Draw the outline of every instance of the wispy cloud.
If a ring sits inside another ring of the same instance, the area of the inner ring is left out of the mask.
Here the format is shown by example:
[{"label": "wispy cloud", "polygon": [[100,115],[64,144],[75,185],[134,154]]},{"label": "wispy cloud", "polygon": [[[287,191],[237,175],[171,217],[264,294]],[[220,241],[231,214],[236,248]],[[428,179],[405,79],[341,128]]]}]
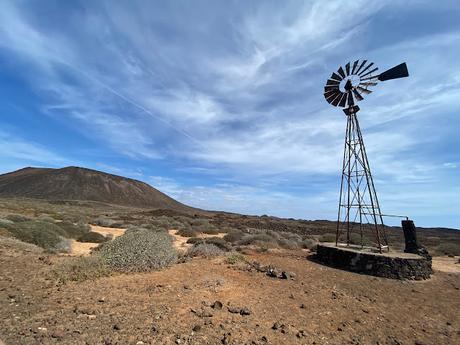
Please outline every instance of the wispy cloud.
[{"label": "wispy cloud", "polygon": [[[360,119],[378,185],[391,186],[408,192],[415,184],[440,195],[457,170],[446,164],[459,161],[460,157],[452,150],[445,152],[442,145],[459,143],[452,136],[452,126],[457,124],[454,105],[460,95],[459,53],[460,29],[447,20],[445,26],[433,23],[445,14],[454,13],[456,2],[447,1],[435,6],[430,1],[300,1],[216,4],[212,2],[177,3],[123,2],[91,2],[83,9],[74,4],[42,4],[51,18],[39,16],[34,4],[25,5],[13,1],[0,4],[0,56],[17,61],[16,72],[40,98],[37,115],[68,122],[74,129],[118,157],[123,163],[102,162],[98,164],[133,173],[142,165],[139,177],[168,175],[164,170],[169,169],[174,178],[149,179],[183,201],[204,207],[207,198],[220,207],[249,212],[277,212],[276,202],[286,200],[285,215],[305,214],[304,203],[312,200],[333,216],[336,202],[327,202],[325,198],[333,198],[342,157],[345,115],[325,103],[322,94],[323,83],[333,70],[352,59],[370,58],[382,69],[407,60],[411,78],[379,84],[363,104]],[[446,170],[452,173],[446,181]],[[398,204],[389,199],[389,206]],[[419,205],[429,203],[421,199]]]}]

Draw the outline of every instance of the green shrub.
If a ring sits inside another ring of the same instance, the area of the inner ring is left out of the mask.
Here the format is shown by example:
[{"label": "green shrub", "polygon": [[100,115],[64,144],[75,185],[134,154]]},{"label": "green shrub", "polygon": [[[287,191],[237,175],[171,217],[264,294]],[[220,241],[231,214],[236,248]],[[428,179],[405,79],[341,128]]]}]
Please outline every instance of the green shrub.
[{"label": "green shrub", "polygon": [[94,220],[94,225],[105,227],[113,227],[117,222],[117,221],[107,217],[101,216]]},{"label": "green shrub", "polygon": [[46,222],[55,223],[55,219],[46,214],[41,214],[37,219],[37,220]]},{"label": "green shrub", "polygon": [[13,236],[22,241],[34,244],[51,251],[55,251],[58,245],[61,241],[62,237],[66,237],[66,234],[64,230],[55,224],[46,222],[32,221],[26,221],[4,226]]},{"label": "green shrub", "polygon": [[192,237],[188,239],[186,243],[193,244],[198,243],[202,243],[204,242],[202,238],[194,237]]},{"label": "green shrub", "polygon": [[265,233],[260,233],[262,234],[248,235],[244,236],[243,239],[238,242],[239,245],[257,245],[262,243],[266,244],[269,243],[273,245],[277,245],[277,239]]},{"label": "green shrub", "polygon": [[57,225],[64,230],[65,233],[67,238],[73,238],[77,239],[90,231],[91,227],[87,224],[80,223],[74,224],[73,223],[66,221],[62,221],[64,222],[56,223],[56,225]]},{"label": "green shrub", "polygon": [[226,260],[227,263],[232,265],[240,262],[246,262],[246,257],[245,259],[244,255],[238,253],[234,253],[234,254],[229,255]]},{"label": "green shrub", "polygon": [[224,255],[224,250],[223,252],[220,248],[213,244],[209,243],[198,243],[193,246],[194,247],[189,248],[187,252],[187,256],[192,257],[202,256],[207,258],[212,257]]},{"label": "green shrub", "polygon": [[290,249],[296,249],[300,247],[300,242],[295,241],[297,240],[292,240],[283,238],[278,240],[278,244],[281,248]]},{"label": "green shrub", "polygon": [[306,249],[310,249],[310,250],[315,248],[317,244],[317,241],[313,239],[309,238],[307,238],[303,240],[301,246]]},{"label": "green shrub", "polygon": [[[373,242],[363,235],[362,242],[364,243],[361,243],[361,235],[357,233],[351,233],[350,236],[350,243],[355,245],[359,245],[363,244],[365,246],[369,246],[373,245]],[[346,242],[346,237],[345,240]]]},{"label": "green shrub", "polygon": [[212,244],[224,251],[230,251],[233,247],[226,242],[226,241],[221,238],[217,237],[210,237],[204,238],[192,237],[187,240],[187,243],[196,244]]},{"label": "green shrub", "polygon": [[172,242],[172,238],[165,232],[157,232],[146,230],[128,232],[110,242],[105,242],[99,250],[102,258],[109,266],[115,270],[129,272],[139,272],[159,269],[171,265],[177,261],[177,253],[173,247]]},{"label": "green shrub", "polygon": [[235,243],[240,241],[245,235],[243,232],[239,231],[233,231],[228,233],[222,238],[226,241],[231,243]]},{"label": "green shrub", "polygon": [[180,230],[175,234],[185,237],[196,237],[197,233],[196,231],[190,228],[186,229],[182,229]]},{"label": "green shrub", "polygon": [[444,242],[435,247],[435,252],[442,255],[451,255],[460,256],[460,244],[451,242]]},{"label": "green shrub", "polygon": [[206,219],[195,219],[191,221],[191,225],[192,227],[195,231],[207,234],[218,234],[219,232],[216,226],[212,224]]},{"label": "green shrub", "polygon": [[88,232],[79,237],[78,240],[79,242],[96,243],[102,243],[108,241],[108,238],[101,234],[96,232],[91,232]]},{"label": "green shrub", "polygon": [[336,234],[330,233],[326,233],[322,235],[321,235],[319,239],[320,242],[335,242],[336,240]]},{"label": "green shrub", "polygon": [[93,255],[95,256],[83,257],[69,257],[64,259],[56,265],[52,271],[52,275],[61,283],[65,283],[69,281],[76,281],[81,282],[90,279],[92,280],[101,277],[110,275],[110,270],[100,257]]},{"label": "green shrub", "polygon": [[9,214],[5,216],[5,219],[9,220],[16,223],[19,222],[23,222],[32,220],[31,219],[31,218],[18,214]]}]

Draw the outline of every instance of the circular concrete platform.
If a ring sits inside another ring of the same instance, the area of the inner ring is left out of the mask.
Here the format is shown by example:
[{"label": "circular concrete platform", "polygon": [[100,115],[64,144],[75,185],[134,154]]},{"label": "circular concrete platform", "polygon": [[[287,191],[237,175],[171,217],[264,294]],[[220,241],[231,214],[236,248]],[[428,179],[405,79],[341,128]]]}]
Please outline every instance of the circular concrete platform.
[{"label": "circular concrete platform", "polygon": [[413,279],[417,280],[428,279],[432,273],[431,259],[420,255],[393,251],[381,253],[369,247],[353,246],[339,243],[337,247],[334,243],[320,243],[317,247],[317,251],[316,258],[321,262],[330,266],[355,272],[370,275],[395,279]]}]

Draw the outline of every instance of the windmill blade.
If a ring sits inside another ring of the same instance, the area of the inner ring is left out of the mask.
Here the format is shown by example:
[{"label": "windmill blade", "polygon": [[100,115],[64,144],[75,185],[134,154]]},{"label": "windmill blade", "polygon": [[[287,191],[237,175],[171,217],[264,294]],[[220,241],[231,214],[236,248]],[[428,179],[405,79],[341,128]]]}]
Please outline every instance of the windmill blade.
[{"label": "windmill blade", "polygon": [[359,66],[358,71],[357,69],[355,73],[358,74],[363,67],[367,62],[369,60],[363,60],[362,64]]},{"label": "windmill blade", "polygon": [[363,78],[373,73],[378,70],[378,67],[375,68],[360,76],[362,78]]},{"label": "windmill blade", "polygon": [[378,76],[379,81],[384,81],[388,80],[401,78],[409,76],[407,67],[406,63],[402,63],[382,73]]},{"label": "windmill blade", "polygon": [[348,94],[348,106],[350,107],[354,105],[355,103],[353,97],[353,95],[351,91],[352,90],[348,91],[347,96]]},{"label": "windmill blade", "polygon": [[339,75],[342,76],[342,79],[346,77],[346,76],[342,67],[340,66],[337,72],[338,72]]},{"label": "windmill blade", "polygon": [[340,82],[335,80],[329,79],[328,78],[326,85],[329,86],[337,85],[337,87],[340,83]]},{"label": "windmill blade", "polygon": [[343,93],[342,96],[342,97],[338,105],[341,107],[345,107],[346,105],[348,95],[347,93]]},{"label": "windmill blade", "polygon": [[371,67],[375,64],[372,62],[364,68],[358,75],[361,76]]},{"label": "windmill blade", "polygon": [[361,78],[361,81],[373,80],[377,80],[378,79],[378,75],[374,76],[372,76],[364,78]]},{"label": "windmill blade", "polygon": [[353,94],[357,101],[362,101],[364,98],[357,92],[355,88],[352,89]]},{"label": "windmill blade", "polygon": [[355,71],[357,66],[359,62],[359,60],[356,60],[353,65],[353,67],[351,73],[351,74],[355,74]]},{"label": "windmill blade", "polygon": [[361,87],[359,86],[357,86],[356,89],[361,93],[368,94],[372,93],[372,91]]},{"label": "windmill blade", "polygon": [[331,76],[330,79],[336,80],[340,82],[342,79],[343,81],[343,78],[334,72]]},{"label": "windmill blade", "polygon": [[324,89],[325,92],[337,90],[339,90],[338,84],[337,86],[325,86]]},{"label": "windmill blade", "polygon": [[339,90],[332,90],[330,91],[324,92],[324,97],[327,99],[334,95],[337,95],[335,94],[342,92]]},{"label": "windmill blade", "polygon": [[331,101],[331,104],[335,106],[337,106],[339,103],[342,97],[342,93],[340,91],[340,94],[335,98]]},{"label": "windmill blade", "polygon": [[350,74],[350,62],[348,62],[345,67],[346,72],[346,76],[349,76]]},{"label": "windmill blade", "polygon": [[341,92],[339,91],[332,91],[330,92],[324,94],[324,95],[326,99],[330,104],[331,102],[336,96],[341,94]]},{"label": "windmill blade", "polygon": [[365,87],[371,86],[375,86],[379,84],[376,82],[362,82],[358,85],[361,86],[367,86]]}]

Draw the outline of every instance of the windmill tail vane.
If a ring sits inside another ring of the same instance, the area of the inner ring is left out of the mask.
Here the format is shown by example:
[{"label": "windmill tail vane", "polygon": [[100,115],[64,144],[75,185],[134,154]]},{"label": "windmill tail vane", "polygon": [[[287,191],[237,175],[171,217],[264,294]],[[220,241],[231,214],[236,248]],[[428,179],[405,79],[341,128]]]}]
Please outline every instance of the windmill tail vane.
[{"label": "windmill tail vane", "polygon": [[[342,108],[347,117],[339,201],[336,238],[336,246],[345,232],[347,245],[360,243],[364,248],[364,239],[363,232],[371,230],[374,234],[374,242],[380,252],[384,249],[389,250],[382,214],[371,171],[357,114],[360,109],[356,103],[362,101],[365,96],[373,92],[371,88],[376,86],[378,82],[407,77],[408,73],[406,62],[398,65],[379,74],[375,74],[378,70],[374,63],[367,60],[358,60],[347,64],[331,74],[324,88],[324,97],[329,104]],[[359,239],[352,237],[357,234]]]}]

